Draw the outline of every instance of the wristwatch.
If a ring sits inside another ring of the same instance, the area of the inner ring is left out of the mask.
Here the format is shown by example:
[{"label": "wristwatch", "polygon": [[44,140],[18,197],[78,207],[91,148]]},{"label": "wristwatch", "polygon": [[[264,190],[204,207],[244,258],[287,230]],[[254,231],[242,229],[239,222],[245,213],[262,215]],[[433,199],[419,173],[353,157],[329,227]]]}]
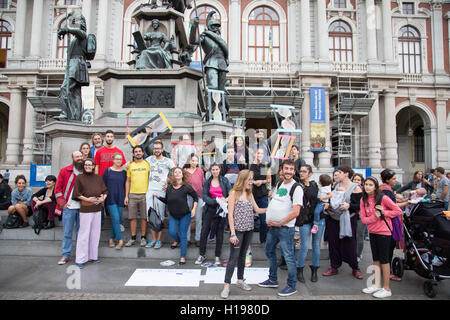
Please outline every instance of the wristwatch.
[{"label": "wristwatch", "polygon": [[235,234],[231,234],[230,237],[236,237],[236,235]]}]

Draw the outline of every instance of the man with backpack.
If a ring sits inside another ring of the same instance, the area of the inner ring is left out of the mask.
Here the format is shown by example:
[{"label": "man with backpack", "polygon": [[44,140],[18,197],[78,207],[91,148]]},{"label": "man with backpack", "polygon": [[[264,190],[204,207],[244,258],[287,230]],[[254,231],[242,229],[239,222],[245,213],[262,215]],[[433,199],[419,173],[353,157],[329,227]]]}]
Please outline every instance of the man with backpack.
[{"label": "man with backpack", "polygon": [[266,255],[269,261],[269,279],[257,285],[261,287],[278,288],[277,271],[278,265],[276,251],[277,244],[279,245],[281,252],[285,259],[288,269],[288,275],[287,286],[277,294],[280,296],[289,296],[296,293],[296,265],[294,253],[294,243],[295,223],[303,203],[303,191],[301,187],[293,178],[295,174],[295,162],[291,160],[285,160],[282,164],[282,174],[285,180],[278,184],[273,193],[273,196],[266,213],[267,224],[269,228],[266,241],[265,250]]}]

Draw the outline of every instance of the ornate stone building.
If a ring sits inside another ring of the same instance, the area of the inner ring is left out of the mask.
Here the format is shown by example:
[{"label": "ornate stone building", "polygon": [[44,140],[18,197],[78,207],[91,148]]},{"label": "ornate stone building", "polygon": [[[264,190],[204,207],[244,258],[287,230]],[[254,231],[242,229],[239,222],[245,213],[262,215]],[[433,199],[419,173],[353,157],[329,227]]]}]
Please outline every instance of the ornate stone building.
[{"label": "ornate stone building", "polygon": [[[436,0],[421,1],[351,0],[197,0],[197,12],[193,9],[186,11],[184,22],[186,30],[197,13],[204,28],[206,15],[211,10],[216,10],[216,17],[221,23],[221,34],[230,47],[229,83],[227,89],[230,99],[232,116],[246,118],[246,128],[276,128],[269,104],[286,104],[301,109],[301,136],[298,142],[302,157],[321,171],[329,171],[335,164],[348,163],[355,167],[371,167],[375,172],[384,167],[397,168],[409,178],[414,171],[439,166],[449,168],[450,112],[450,1]],[[126,69],[132,57],[128,44],[132,43],[132,32],[139,28],[132,18],[133,12],[144,0],[0,0],[1,53],[0,58],[0,167],[27,172],[30,163],[51,163],[50,140],[41,130],[48,118],[58,110],[57,95],[64,73],[67,38],[60,42],[55,33],[64,25],[68,7],[72,5],[80,7],[87,20],[88,32],[97,35],[98,49],[90,71],[91,85],[83,91],[85,107],[93,109],[96,118],[102,111],[102,81],[95,76],[106,67]],[[325,89],[325,131],[324,152],[311,151],[311,87]],[[193,60],[200,60],[200,53],[196,52]]]}]

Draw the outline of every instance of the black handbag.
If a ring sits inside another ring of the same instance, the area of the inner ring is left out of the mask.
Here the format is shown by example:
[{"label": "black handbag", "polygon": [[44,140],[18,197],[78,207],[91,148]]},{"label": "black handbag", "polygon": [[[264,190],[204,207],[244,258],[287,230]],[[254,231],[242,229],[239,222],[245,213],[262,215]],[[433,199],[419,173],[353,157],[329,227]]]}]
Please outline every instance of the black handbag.
[{"label": "black handbag", "polygon": [[4,225],[3,225],[5,229],[11,229],[20,228],[21,224],[22,226],[23,221],[20,215],[16,213],[15,213],[11,215],[8,215],[7,219]]}]

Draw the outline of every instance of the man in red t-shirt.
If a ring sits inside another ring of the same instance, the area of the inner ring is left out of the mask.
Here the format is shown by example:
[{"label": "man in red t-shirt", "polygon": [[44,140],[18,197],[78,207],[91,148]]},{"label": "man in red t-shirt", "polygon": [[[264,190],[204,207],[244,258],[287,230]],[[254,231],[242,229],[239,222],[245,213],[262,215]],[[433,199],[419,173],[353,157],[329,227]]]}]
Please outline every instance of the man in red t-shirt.
[{"label": "man in red t-shirt", "polygon": [[94,160],[96,165],[95,169],[95,173],[103,177],[103,174],[106,169],[113,166],[113,157],[115,153],[120,153],[122,156],[122,166],[126,163],[125,157],[122,151],[116,147],[113,146],[114,140],[114,132],[111,130],[107,130],[105,137],[105,146],[101,148],[96,152]]}]

